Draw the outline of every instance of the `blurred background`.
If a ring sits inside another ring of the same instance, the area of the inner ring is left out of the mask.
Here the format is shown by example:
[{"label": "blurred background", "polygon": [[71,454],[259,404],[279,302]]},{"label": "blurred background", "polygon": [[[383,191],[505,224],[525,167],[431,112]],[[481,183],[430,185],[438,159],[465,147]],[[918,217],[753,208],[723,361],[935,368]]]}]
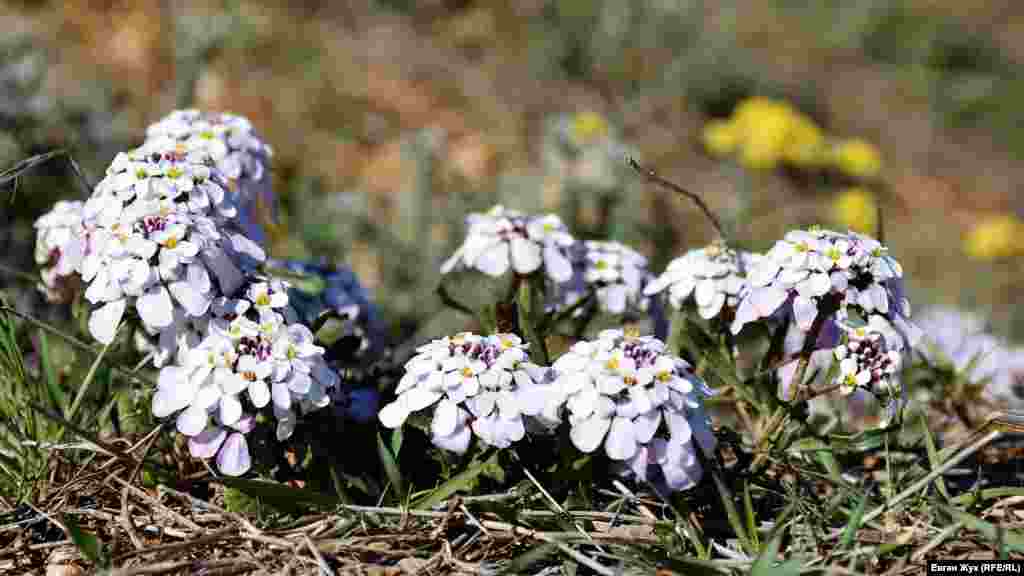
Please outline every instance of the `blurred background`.
[{"label": "blurred background", "polygon": [[[346,0],[297,2],[116,0],[2,1],[0,14],[0,169],[52,148],[68,148],[95,183],[116,153],[142,142],[145,127],[176,108],[193,107],[245,114],[274,149],[274,182],[282,207],[269,250],[275,256],[351,265],[400,334],[441,332],[436,268],[460,240],[464,215],[500,202],[518,209],[559,211],[580,236],[609,236],[629,243],[648,256],[656,273],[671,259],[711,240],[714,232],[692,204],[643,182],[623,162],[627,154],[700,195],[727,220],[737,241],[752,249],[766,249],[788,229],[813,224],[877,232],[880,213],[886,242],[905,268],[914,305],[945,303],[983,312],[1004,336],[1024,337],[1024,315],[1014,306],[1023,277],[1024,227],[1016,218],[1024,152],[1024,4],[1011,0],[878,0],[805,2],[792,0]],[[32,273],[32,223],[58,199],[85,197],[65,163],[55,160],[25,176],[0,210],[3,265]],[[5,272],[0,279],[20,304],[43,309],[43,299]]]}]

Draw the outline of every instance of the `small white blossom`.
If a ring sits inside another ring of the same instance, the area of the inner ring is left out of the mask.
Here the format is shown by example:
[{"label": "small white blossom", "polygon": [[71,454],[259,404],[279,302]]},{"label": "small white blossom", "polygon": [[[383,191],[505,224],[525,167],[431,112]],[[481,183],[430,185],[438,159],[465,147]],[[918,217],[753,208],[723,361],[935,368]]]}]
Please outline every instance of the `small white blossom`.
[{"label": "small white blossom", "polygon": [[739,304],[741,294],[746,284],[746,274],[757,262],[761,255],[750,253],[741,253],[716,243],[700,249],[692,250],[670,262],[665,272],[645,287],[644,294],[650,296],[668,289],[668,301],[677,310],[690,300],[691,294],[701,317],[707,319],[718,317],[723,310],[734,311]]},{"label": "small white blossom", "polygon": [[610,459],[621,462],[625,470],[645,480],[662,482],[672,490],[689,489],[701,479],[702,471],[693,443],[694,439],[706,453],[714,450],[715,440],[703,411],[703,398],[712,394],[705,384],[693,374],[685,361],[666,353],[664,343],[652,337],[627,336],[622,330],[605,330],[595,341],[578,342],[552,366],[558,375],[555,385],[569,412],[570,437],[574,445],[583,452],[592,452],[602,445]]},{"label": "small white blossom", "polygon": [[[194,453],[210,459],[219,450],[218,465],[225,474],[238,475],[248,469],[248,458],[240,425],[254,413],[268,407],[278,421],[277,435],[282,440],[290,436],[298,417],[297,410],[302,413],[321,408],[329,403],[331,389],[338,385],[339,377],[324,363],[323,348],[315,345],[310,331],[304,325],[288,323],[287,296],[282,306],[261,308],[260,296],[284,293],[285,286],[281,282],[254,279],[243,293],[246,297],[235,300],[221,297],[211,304],[212,319],[203,341],[189,351],[185,360],[162,368],[152,408],[155,416],[164,417],[177,413],[177,430],[188,437]],[[229,435],[225,427],[241,431]],[[220,464],[224,458],[227,468]]]},{"label": "small white blossom", "polygon": [[861,388],[879,396],[893,399],[900,394],[900,383],[896,377],[901,365],[902,356],[897,343],[899,339],[892,333],[886,338],[887,330],[876,323],[854,328],[844,327],[846,335],[845,342],[835,348],[834,355],[839,364],[839,373],[835,379],[842,393],[848,395]]},{"label": "small white blossom", "polygon": [[556,215],[530,216],[498,205],[483,214],[471,214],[467,219],[468,229],[465,241],[441,267],[441,273],[446,274],[460,266],[481,271],[487,275],[496,277],[504,275],[510,268],[518,274],[530,274],[543,266],[547,276],[556,282],[566,282],[572,277],[572,266],[567,253],[574,240]]},{"label": "small white blossom", "polygon": [[1005,403],[1014,409],[1024,408],[1024,349],[1014,346],[1003,338],[992,333],[985,318],[977,314],[946,307],[932,307],[917,315],[919,326],[926,335],[918,349],[933,364],[945,364],[962,374],[972,383],[985,383],[985,393],[988,397]]},{"label": "small white blossom", "polygon": [[752,267],[748,275],[749,289],[744,289],[731,329],[736,334],[748,323],[771,316],[789,302],[795,323],[804,331],[811,330],[824,298],[835,298],[841,320],[851,307],[866,316],[879,314],[894,322],[912,346],[919,336],[919,331],[907,321],[910,313],[909,303],[902,293],[902,269],[896,260],[889,256],[886,248],[872,238],[853,232],[845,234],[821,229],[791,231]]},{"label": "small white blossom", "polygon": [[647,258],[621,243],[608,241],[584,241],[582,257],[584,283],[595,290],[598,303],[603,311],[613,314],[623,314],[628,309],[646,311],[648,306],[647,298],[643,293],[644,284],[651,278],[647,268]]},{"label": "small white blossom", "polygon": [[524,417],[555,418],[557,404],[550,402],[552,390],[545,382],[546,370],[528,362],[527,347],[517,335],[501,334],[483,337],[468,332],[430,342],[418,348],[417,355],[405,363],[406,372],[398,384],[396,400],[381,409],[378,416],[384,427],[393,428],[401,426],[411,414],[433,407],[431,430],[433,444],[447,450],[463,454],[468,447],[473,432],[483,443],[501,448],[507,447],[523,438],[527,427]]},{"label": "small white blossom", "polygon": [[89,231],[83,224],[83,201],[58,201],[50,211],[38,219],[34,225],[37,231],[37,235],[34,254],[36,263],[41,267],[40,273],[42,282],[39,287],[51,303],[62,303],[70,301],[77,286],[77,279],[85,253]]}]

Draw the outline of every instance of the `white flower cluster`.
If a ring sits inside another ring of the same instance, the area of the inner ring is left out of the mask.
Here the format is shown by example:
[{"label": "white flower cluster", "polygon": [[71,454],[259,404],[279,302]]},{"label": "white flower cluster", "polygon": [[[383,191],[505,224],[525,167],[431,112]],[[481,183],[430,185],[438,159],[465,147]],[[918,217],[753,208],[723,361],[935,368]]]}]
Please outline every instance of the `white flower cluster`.
[{"label": "white flower cluster", "polygon": [[119,154],[83,208],[83,222],[91,230],[80,270],[83,280],[89,284],[85,294],[87,301],[101,306],[90,317],[89,330],[99,342],[111,343],[129,304],[135,308],[147,333],[160,335],[161,353],[155,359],[159,366],[178,350],[178,329],[187,318],[204,318],[214,298],[233,295],[252,268],[266,257],[260,247],[236,230],[237,209],[227,196],[227,184],[217,170],[209,165],[209,157],[180,143],[152,141],[131,152]]},{"label": "white flower cluster", "polygon": [[704,248],[692,250],[670,262],[664,273],[645,287],[644,294],[650,296],[668,289],[668,301],[675,309],[681,309],[692,295],[700,316],[705,319],[716,318],[724,310],[735,310],[739,303],[741,294],[746,284],[746,274],[758,261],[761,255],[750,253],[739,253],[717,242]]},{"label": "white flower cluster", "polygon": [[714,450],[715,440],[703,410],[703,398],[713,393],[693,372],[685,361],[666,353],[664,343],[652,337],[627,336],[622,330],[607,330],[601,332],[596,340],[577,343],[553,365],[557,378],[555,385],[568,410],[571,441],[583,452],[592,452],[603,444],[607,455],[641,479],[662,482],[673,490],[682,490],[693,486],[702,477],[702,468],[693,443],[694,439],[707,454]]},{"label": "white flower cluster", "polygon": [[989,396],[1006,403],[1013,409],[1024,409],[1024,350],[991,333],[984,318],[976,314],[945,307],[932,307],[917,315],[919,325],[927,337],[918,350],[932,363],[948,364],[958,372],[963,373],[970,382],[977,383],[986,382],[985,392]]},{"label": "white flower cluster", "polygon": [[900,382],[894,377],[899,370],[901,362],[901,351],[889,342],[882,331],[874,326],[868,325],[855,328],[846,328],[846,342],[834,348],[834,356],[839,362],[839,373],[836,380],[843,394],[850,395],[859,387],[886,398],[894,398],[899,394]]},{"label": "white flower cluster", "polygon": [[548,277],[555,282],[565,282],[572,278],[572,266],[568,253],[575,240],[556,215],[532,216],[497,205],[485,214],[474,213],[467,217],[467,236],[462,246],[442,265],[441,273],[446,274],[461,266],[478,270],[490,276],[498,277],[503,275],[511,268],[518,274],[530,274],[543,266]]},{"label": "white flower cluster", "polygon": [[34,226],[37,230],[37,235],[34,254],[36,263],[40,266],[41,280],[39,288],[51,303],[65,303],[70,301],[77,286],[77,278],[83,257],[88,234],[82,223],[82,209],[85,203],[78,201],[58,201],[51,210],[36,221]]},{"label": "white flower cluster", "polygon": [[323,407],[330,403],[329,391],[338,385],[339,378],[325,363],[322,348],[315,345],[313,335],[306,326],[289,321],[294,314],[288,307],[287,285],[279,281],[252,280],[238,299],[221,297],[212,303],[212,315],[206,335],[198,345],[190,349],[184,361],[161,369],[152,408],[154,416],[163,418],[178,412],[176,422],[178,431],[189,437],[190,452],[196,457],[211,458],[216,454],[218,466],[222,473],[236,477],[250,469],[250,458],[244,434],[252,428],[256,411],[270,405],[277,420],[277,436],[280,441],[291,436],[297,420],[296,411],[303,413]]},{"label": "white flower cluster", "polygon": [[636,251],[618,242],[606,241],[584,241],[582,245],[582,258],[583,278],[585,285],[594,288],[599,306],[603,311],[613,314],[624,314],[628,309],[644,311],[648,308],[648,300],[643,291],[644,285],[650,278],[647,259]]},{"label": "white flower cluster", "polygon": [[898,262],[887,254],[887,249],[874,239],[852,232],[846,234],[820,229],[791,231],[754,265],[748,275],[749,287],[742,296],[731,329],[735,335],[747,324],[772,315],[791,300],[794,321],[804,331],[810,330],[825,297],[835,297],[839,317],[843,319],[851,306],[866,316],[880,314],[899,324],[909,325],[904,320],[910,315],[909,302],[902,295],[902,269]]},{"label": "white flower cluster", "polygon": [[412,413],[434,406],[431,428],[433,441],[438,447],[458,453],[465,452],[471,439],[471,429],[484,443],[501,448],[507,447],[524,437],[526,429],[524,417],[553,418],[554,414],[545,412],[552,389],[547,382],[547,370],[529,362],[527,347],[517,335],[499,334],[485,337],[470,333],[461,333],[454,337],[435,340],[416,349],[418,354],[405,364],[406,372],[396,388],[397,399],[380,410],[379,417],[384,427],[393,428],[401,426]]},{"label": "white flower cluster", "polygon": [[256,212],[261,201],[268,210],[272,203],[269,167],[272,149],[257,136],[251,123],[246,118],[228,113],[213,113],[188,109],[174,111],[147,128],[147,140],[154,141],[168,140],[182,144],[188,149],[201,151],[212,159],[216,167],[227,180],[229,192],[241,212],[240,219],[247,237],[262,242],[262,230],[256,223],[258,216]]}]

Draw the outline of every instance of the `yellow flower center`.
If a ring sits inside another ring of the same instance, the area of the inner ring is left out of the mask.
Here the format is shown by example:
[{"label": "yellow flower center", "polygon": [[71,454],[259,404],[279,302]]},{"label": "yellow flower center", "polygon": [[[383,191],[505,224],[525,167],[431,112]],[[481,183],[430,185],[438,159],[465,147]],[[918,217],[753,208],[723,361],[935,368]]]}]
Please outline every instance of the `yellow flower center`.
[{"label": "yellow flower center", "polygon": [[135,177],[138,179],[142,179],[147,177],[148,176],[147,172],[144,169],[141,168],[137,169],[135,173]]},{"label": "yellow flower center", "polygon": [[836,247],[832,247],[827,250],[827,256],[834,262],[838,262],[842,255],[841,251]]},{"label": "yellow flower center", "polygon": [[204,131],[199,134],[200,138],[208,140],[212,140],[215,136],[213,132],[211,131]]},{"label": "yellow flower center", "polygon": [[796,251],[801,253],[805,253],[810,251],[810,247],[808,243],[804,241],[799,241],[795,246]]},{"label": "yellow flower center", "polygon": [[623,379],[625,383],[625,384],[631,386],[637,384],[637,379],[631,376],[627,376]]},{"label": "yellow flower center", "polygon": [[289,360],[293,360],[298,357],[297,350],[294,345],[289,345],[287,352],[287,357]]},{"label": "yellow flower center", "polygon": [[166,176],[171,179],[176,179],[183,175],[183,173],[178,167],[172,167],[167,170]]},{"label": "yellow flower center", "polygon": [[661,382],[666,382],[671,381],[673,377],[673,373],[666,371],[662,371],[664,372],[660,372],[656,375],[656,379]]},{"label": "yellow flower center", "polygon": [[248,381],[252,382],[256,381],[257,377],[255,373],[251,371],[247,371],[242,374],[243,378]]},{"label": "yellow flower center", "polygon": [[169,249],[174,249],[178,245],[179,241],[176,237],[172,236],[167,239],[164,246]]},{"label": "yellow flower center", "polygon": [[460,372],[464,377],[468,378],[474,376],[474,374],[471,368],[469,367],[464,367]]},{"label": "yellow flower center", "polygon": [[614,357],[607,360],[605,365],[608,370],[618,370],[620,365],[619,359]]},{"label": "yellow flower center", "polygon": [[265,293],[261,293],[263,294],[259,294],[255,300],[256,306],[268,306],[271,304],[271,300],[269,294]]}]

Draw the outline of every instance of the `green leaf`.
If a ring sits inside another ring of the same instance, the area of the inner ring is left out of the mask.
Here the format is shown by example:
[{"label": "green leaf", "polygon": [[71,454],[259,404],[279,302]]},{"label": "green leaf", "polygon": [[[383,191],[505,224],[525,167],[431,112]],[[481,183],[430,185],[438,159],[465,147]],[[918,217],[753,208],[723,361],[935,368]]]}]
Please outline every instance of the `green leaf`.
[{"label": "green leaf", "polygon": [[743,487],[744,508],[746,517],[747,531],[751,539],[755,549],[760,549],[760,545],[755,511],[752,502],[749,482],[745,481]]},{"label": "green leaf", "polygon": [[399,427],[394,429],[391,435],[391,451],[396,458],[399,456],[404,437],[403,427]]},{"label": "green leaf", "polygon": [[500,466],[498,462],[498,455],[495,451],[486,461],[474,460],[467,469],[461,472],[421,498],[413,502],[411,506],[412,509],[429,509],[448,499],[457,492],[462,491],[471,492],[477,485],[480,476],[489,472],[493,472],[493,467]]},{"label": "green leaf", "polygon": [[[939,459],[935,444],[929,428],[927,418],[923,412],[920,417],[921,426],[923,434],[925,440],[926,448],[930,464],[930,468],[929,472],[940,467],[942,463]],[[944,480],[941,475],[935,478],[934,483],[944,503],[950,502],[950,496],[947,490]]]},{"label": "green leaf", "polygon": [[976,531],[995,543],[999,543],[1007,549],[1017,552],[1024,553],[1024,535],[1019,531],[1006,530],[999,526],[983,521],[977,517],[952,507],[944,505],[940,507],[947,513],[963,523],[965,527]]},{"label": "green leaf", "polygon": [[734,503],[732,494],[721,478],[717,470],[711,469],[712,477],[717,488],[721,501],[726,512],[728,522],[740,540],[746,553],[751,556],[756,553],[758,549],[748,535]]},{"label": "green leaf", "polygon": [[775,537],[767,545],[765,549],[757,558],[751,568],[750,576],[799,576],[801,564],[798,560],[791,560],[775,565],[781,541],[781,537]]},{"label": "green leaf", "polygon": [[334,495],[319,492],[305,488],[298,488],[275,482],[260,480],[226,477],[221,477],[216,481],[228,487],[233,488],[251,497],[259,499],[263,504],[284,512],[289,512],[305,508],[332,509],[340,503],[339,499]]},{"label": "green leaf", "polygon": [[555,544],[549,543],[545,543],[535,547],[520,555],[515,557],[502,567],[498,574],[525,574],[534,565],[552,556],[558,554],[559,550]]},{"label": "green leaf", "polygon": [[52,355],[48,341],[48,337],[46,332],[40,329],[38,333],[39,343],[40,359],[44,374],[44,380],[50,401],[54,409],[62,414],[66,404],[66,398],[64,392],[58,384],[54,370]]},{"label": "green leaf", "polygon": [[549,364],[545,341],[539,329],[543,321],[544,295],[544,277],[539,273],[534,273],[530,277],[521,280],[518,288],[516,301],[518,308],[518,320],[519,326],[530,345],[529,351],[533,362],[539,365],[545,365]]},{"label": "green leaf", "polygon": [[98,538],[93,534],[82,530],[77,524],[71,516],[64,516],[63,521],[69,533],[69,537],[85,558],[98,566],[103,567],[109,566],[109,560],[106,555]]},{"label": "green leaf", "polygon": [[866,507],[867,499],[867,493],[862,493],[858,499],[858,502],[842,534],[840,541],[840,547],[843,549],[849,549],[853,545],[855,536],[860,527],[862,518]]},{"label": "green leaf", "polygon": [[377,444],[378,454],[384,467],[385,473],[394,490],[398,495],[400,500],[404,500],[406,496],[404,482],[398,465],[393,454],[388,448],[379,432],[377,433]]}]

